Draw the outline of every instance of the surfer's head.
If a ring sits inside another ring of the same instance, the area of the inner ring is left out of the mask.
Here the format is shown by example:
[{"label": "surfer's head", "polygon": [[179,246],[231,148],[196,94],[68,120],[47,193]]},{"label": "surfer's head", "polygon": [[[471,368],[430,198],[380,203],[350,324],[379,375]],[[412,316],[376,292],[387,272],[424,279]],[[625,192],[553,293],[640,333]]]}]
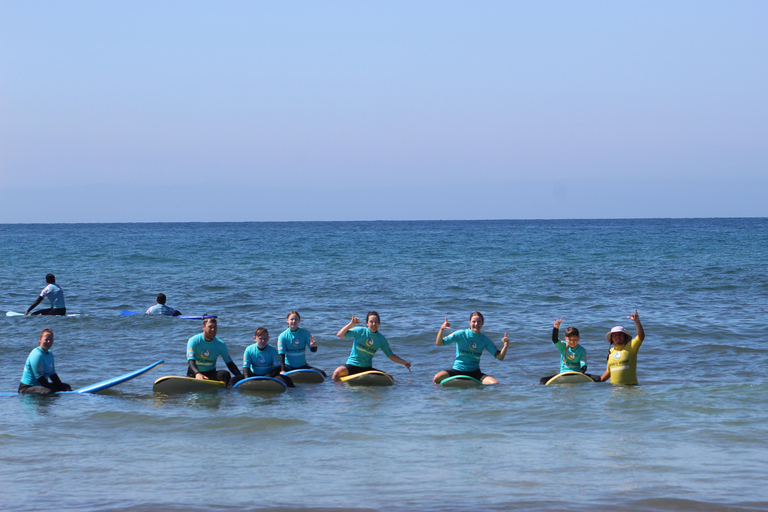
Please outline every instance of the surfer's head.
[{"label": "surfer's head", "polygon": [[52,347],[54,341],[54,337],[53,333],[50,329],[46,328],[42,330],[42,331],[39,337],[38,346],[46,352]]},{"label": "surfer's head", "polygon": [[163,293],[159,293],[157,296],[156,301],[157,303],[162,305],[166,304],[167,299],[165,294]]},{"label": "surfer's head", "polygon": [[606,338],[609,343],[615,345],[623,345],[631,340],[631,336],[626,330],[623,326],[616,326],[612,328],[610,332],[606,334]]},{"label": "surfer's head", "polygon": [[580,339],[579,330],[574,327],[567,327],[565,333],[565,338],[567,343],[569,347],[574,348],[577,346]]},{"label": "surfer's head", "polygon": [[207,341],[211,341],[216,335],[217,331],[217,319],[212,317],[208,317],[203,320],[203,325],[202,329],[203,331],[204,337]]},{"label": "surfer's head", "polygon": [[55,284],[55,277],[54,275],[49,273],[49,274],[46,275],[46,283],[49,284]]},{"label": "surfer's head", "polygon": [[265,327],[260,327],[255,330],[254,341],[256,342],[259,349],[262,350],[267,347],[269,340],[269,336],[268,331]]},{"label": "surfer's head", "polygon": [[286,317],[286,321],[291,331],[296,331],[300,322],[300,314],[296,310],[291,310]]},{"label": "surfer's head", "polygon": [[484,319],[483,315],[479,311],[471,312],[469,323],[471,332],[479,333],[484,323]]},{"label": "surfer's head", "polygon": [[380,318],[379,314],[375,311],[369,311],[366,317],[366,324],[369,329],[373,332],[377,332],[378,328],[380,324]]}]

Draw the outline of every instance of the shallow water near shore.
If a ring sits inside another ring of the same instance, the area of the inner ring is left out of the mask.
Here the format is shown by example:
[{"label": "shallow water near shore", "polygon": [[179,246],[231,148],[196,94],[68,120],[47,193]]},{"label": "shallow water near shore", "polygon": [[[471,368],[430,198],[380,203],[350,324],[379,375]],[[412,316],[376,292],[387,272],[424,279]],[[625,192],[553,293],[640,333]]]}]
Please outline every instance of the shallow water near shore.
[{"label": "shallow water near shore", "polygon": [[[0,510],[126,511],[399,510],[433,511],[483,510],[768,510],[768,379],[764,376],[768,355],[768,219],[646,219],[642,220],[25,225],[0,225],[0,310],[24,312],[44,286],[45,273],[55,272],[74,318],[2,317],[0,392],[16,391],[25,361],[43,327],[54,329],[57,372],[76,388],[165,359],[162,367],[99,395],[13,396],[0,399]],[[266,326],[275,344],[289,310],[298,309],[320,348],[308,362],[329,372],[346,361],[351,343],[334,335],[351,317],[375,309],[381,314],[381,329],[395,353],[413,363],[411,373],[377,353],[373,364],[395,376],[396,385],[388,388],[354,388],[332,382],[298,387],[278,395],[250,395],[228,390],[207,394],[165,396],[152,394],[152,382],[163,375],[184,375],[186,339],[200,332],[200,321],[118,314],[122,310],[145,311],[159,291],[168,294],[168,304],[187,314],[218,314],[219,334],[238,366],[256,327]],[[635,330],[627,316],[637,308],[647,334],[637,364],[640,386],[583,385],[539,386],[538,378],[558,371],[558,353],[549,340],[554,315],[579,328],[592,374],[605,368],[606,332],[617,323]],[[498,387],[446,389],[431,384],[433,374],[452,365],[454,348],[434,346],[436,332],[446,316],[456,329],[465,328],[472,310],[485,314],[484,332],[496,342],[506,333],[512,341],[505,362],[483,355],[482,369],[500,381]]]}]

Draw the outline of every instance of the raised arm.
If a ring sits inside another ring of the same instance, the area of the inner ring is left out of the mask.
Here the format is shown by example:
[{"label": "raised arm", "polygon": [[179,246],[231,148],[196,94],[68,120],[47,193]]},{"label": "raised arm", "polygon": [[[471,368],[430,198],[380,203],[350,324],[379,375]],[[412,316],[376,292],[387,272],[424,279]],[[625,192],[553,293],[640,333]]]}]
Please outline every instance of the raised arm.
[{"label": "raised arm", "polygon": [[450,323],[446,317],[444,322],[441,326],[437,334],[436,343],[437,346],[444,346],[443,336],[445,329],[449,329],[450,327]]},{"label": "raised arm", "polygon": [[353,314],[351,321],[346,325],[337,333],[337,337],[341,338],[345,338],[346,333],[354,326],[360,323],[360,320]]},{"label": "raised arm", "polygon": [[628,318],[635,322],[636,327],[637,331],[637,337],[643,342],[645,335],[644,330],[641,323],[636,309],[635,312],[627,317]]},{"label": "raised arm", "polygon": [[505,357],[508,349],[509,344],[509,340],[507,336],[507,335],[506,331],[505,334],[501,341],[502,341],[503,345],[502,349],[494,356],[499,360],[504,360]]},{"label": "raised arm", "polygon": [[554,317],[554,326],[552,334],[552,342],[556,344],[559,340],[559,328],[562,322],[563,318],[561,316],[560,320],[557,320],[557,317]]}]

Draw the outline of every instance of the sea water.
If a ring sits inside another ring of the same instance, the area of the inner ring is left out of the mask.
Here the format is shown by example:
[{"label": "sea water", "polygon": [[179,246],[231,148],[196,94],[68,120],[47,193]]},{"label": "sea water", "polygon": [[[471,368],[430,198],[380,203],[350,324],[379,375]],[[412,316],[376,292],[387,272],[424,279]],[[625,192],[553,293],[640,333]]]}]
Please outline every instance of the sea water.
[{"label": "sea water", "polygon": [[[26,358],[45,326],[55,331],[56,369],[63,380],[78,388],[165,359],[163,367],[98,395],[14,396],[0,398],[0,510],[134,511],[385,510],[443,511],[476,510],[768,510],[768,219],[705,219],[418,222],[307,222],[287,223],[0,225],[0,310],[25,312],[53,272],[65,293],[69,317],[2,317],[0,392],[16,392]],[[217,314],[220,336],[238,365],[258,326],[266,326],[275,345],[288,311],[296,308],[320,347],[307,360],[328,372],[345,363],[352,344],[335,335],[354,315],[376,310],[394,353],[413,363],[411,371],[378,353],[373,364],[395,376],[396,385],[386,388],[355,388],[332,382],[298,387],[278,395],[248,395],[227,389],[214,394],[154,395],[152,381],[164,375],[185,375],[187,339],[201,331],[201,322],[164,317],[120,316],[120,310],[146,311],[160,291],[184,314]],[[646,333],[638,364],[639,387],[596,384],[541,386],[538,378],[558,372],[560,356],[550,340],[554,317],[579,328],[592,374],[604,371],[608,345],[604,334],[619,323],[635,334],[635,325],[626,317],[637,309]],[[447,390],[431,383],[435,373],[452,365],[455,348],[434,346],[436,333],[446,316],[454,329],[466,328],[475,309],[485,314],[484,332],[497,343],[505,333],[512,340],[504,362],[484,354],[480,367],[501,382],[498,386]]]}]

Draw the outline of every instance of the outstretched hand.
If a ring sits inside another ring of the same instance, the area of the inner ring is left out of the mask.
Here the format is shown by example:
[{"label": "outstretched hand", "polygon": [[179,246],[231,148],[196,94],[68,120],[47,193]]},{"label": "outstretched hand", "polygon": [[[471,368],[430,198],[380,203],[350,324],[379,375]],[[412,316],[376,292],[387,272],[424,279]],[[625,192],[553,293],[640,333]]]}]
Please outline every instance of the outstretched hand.
[{"label": "outstretched hand", "polygon": [[563,319],[562,316],[558,321],[557,317],[554,317],[554,328],[559,329]]},{"label": "outstretched hand", "polygon": [[360,323],[362,321],[353,314],[352,318],[350,322],[351,325],[356,325]]},{"label": "outstretched hand", "polygon": [[450,328],[450,324],[451,325],[447,318],[446,316],[445,321],[444,321],[441,327],[441,329],[446,329]]},{"label": "outstretched hand", "polygon": [[504,345],[508,345],[509,343],[509,338],[507,337],[507,333],[505,332],[504,336],[501,341]]},{"label": "outstretched hand", "polygon": [[627,317],[629,319],[635,322],[638,322],[639,320],[639,316],[636,309],[635,308],[635,312]]}]

